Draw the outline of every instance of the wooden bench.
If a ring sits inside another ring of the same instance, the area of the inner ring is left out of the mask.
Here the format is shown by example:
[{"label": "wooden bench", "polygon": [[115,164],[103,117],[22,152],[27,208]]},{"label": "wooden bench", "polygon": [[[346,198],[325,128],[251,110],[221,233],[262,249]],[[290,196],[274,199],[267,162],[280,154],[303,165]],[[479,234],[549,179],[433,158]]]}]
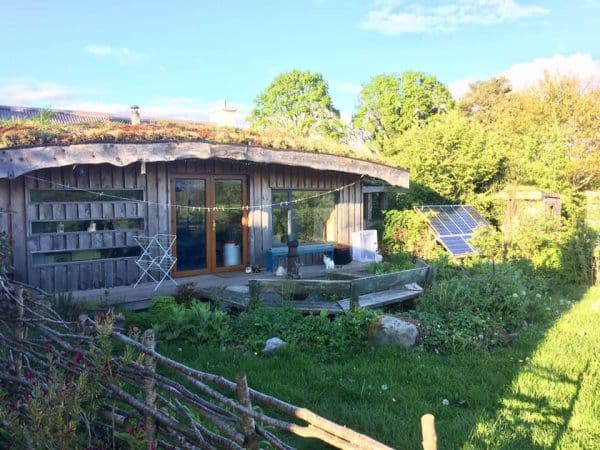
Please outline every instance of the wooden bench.
[{"label": "wooden bench", "polygon": [[[333,243],[308,243],[304,244],[301,244],[297,247],[298,255],[317,254],[324,254],[333,259]],[[287,257],[288,253],[288,246],[281,246],[279,247],[273,247],[266,252],[266,268],[268,271],[272,271],[276,270],[277,264],[277,259],[280,257]]]}]

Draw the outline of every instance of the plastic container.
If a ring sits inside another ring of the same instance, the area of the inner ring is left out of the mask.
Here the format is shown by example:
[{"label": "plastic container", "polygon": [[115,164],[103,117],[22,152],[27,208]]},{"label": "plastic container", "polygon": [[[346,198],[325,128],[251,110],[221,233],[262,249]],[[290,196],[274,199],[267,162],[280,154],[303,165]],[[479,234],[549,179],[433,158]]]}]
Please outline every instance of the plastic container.
[{"label": "plastic container", "polygon": [[240,247],[237,243],[233,242],[226,241],[224,244],[223,250],[224,266],[228,267],[229,266],[236,266],[241,265],[241,251]]},{"label": "plastic container", "polygon": [[365,262],[375,262],[377,257],[378,243],[376,230],[362,230],[364,231],[352,232],[352,258],[354,261]]}]

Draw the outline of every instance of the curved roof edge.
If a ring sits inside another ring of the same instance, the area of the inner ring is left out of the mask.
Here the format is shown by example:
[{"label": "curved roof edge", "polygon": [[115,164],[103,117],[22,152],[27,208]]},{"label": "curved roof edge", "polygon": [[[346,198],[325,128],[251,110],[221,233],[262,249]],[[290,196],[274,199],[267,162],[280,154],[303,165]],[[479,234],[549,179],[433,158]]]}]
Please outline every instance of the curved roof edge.
[{"label": "curved roof edge", "polygon": [[322,153],[275,149],[243,145],[215,144],[200,142],[188,142],[182,143],[164,142],[162,143],[116,144],[112,143],[80,144],[65,146],[51,146],[5,149],[0,151],[0,178],[14,178],[35,170],[77,164],[94,164],[107,163],[118,166],[125,166],[138,161],[153,162],[173,161],[184,159],[209,159],[216,158],[267,164],[276,164],[305,167],[320,170],[336,171],[368,176],[380,179],[394,186],[409,188],[409,174],[407,170],[393,167],[382,164],[353,158]]}]

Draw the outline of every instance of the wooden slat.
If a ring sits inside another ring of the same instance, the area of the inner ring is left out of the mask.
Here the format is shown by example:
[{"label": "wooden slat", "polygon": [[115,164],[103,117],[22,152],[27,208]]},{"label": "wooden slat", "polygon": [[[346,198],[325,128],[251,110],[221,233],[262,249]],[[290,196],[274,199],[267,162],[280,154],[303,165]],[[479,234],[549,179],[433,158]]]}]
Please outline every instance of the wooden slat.
[{"label": "wooden slat", "polygon": [[157,187],[157,166],[154,164],[148,164],[146,171],[146,197],[149,202],[147,209],[147,229],[149,235],[154,235],[158,233],[158,208],[156,204],[158,196]]},{"label": "wooden slat", "polygon": [[[11,215],[12,215],[11,208],[11,204],[9,184],[9,179],[0,179],[0,231],[6,231],[10,233],[10,223]],[[10,234],[9,235],[10,240]]]},{"label": "wooden slat", "polygon": [[[398,303],[417,298],[421,295],[422,291],[411,291],[404,289],[395,289],[376,292],[362,295],[358,297],[358,308],[368,308],[373,309]],[[344,299],[337,302],[344,311],[348,311],[350,308],[350,299]]]},{"label": "wooden slat", "polygon": [[249,280],[249,285],[252,292],[269,293],[267,292],[282,294],[282,292],[299,293],[326,295],[330,295],[349,296],[352,282],[348,280],[280,280],[260,279],[258,280]]},{"label": "wooden slat", "polygon": [[168,180],[167,167],[166,163],[159,163],[157,173],[157,183],[158,191],[157,200],[160,205],[158,207],[158,233],[168,234],[170,227],[170,213],[169,209],[166,205],[169,203],[168,194]]},{"label": "wooden slat", "polygon": [[10,209],[15,212],[12,214],[10,223],[11,227],[10,231],[12,242],[13,251],[12,256],[12,263],[14,267],[16,279],[20,281],[27,281],[28,273],[27,252],[22,250],[27,248],[26,240],[27,232],[27,221],[24,177],[20,177],[10,181],[10,198],[11,202]]},{"label": "wooden slat", "polygon": [[419,268],[379,275],[357,279],[355,282],[359,287],[359,293],[360,295],[372,292],[385,290],[411,283],[423,284],[426,278],[428,267]]},{"label": "wooden slat", "polygon": [[69,291],[74,291],[79,289],[79,276],[80,268],[78,264],[72,264],[67,266],[68,287]]},{"label": "wooden slat", "polygon": [[[270,206],[266,206],[260,210],[260,230],[262,231],[261,242],[261,247],[255,258],[260,265],[264,264],[264,259],[266,252],[272,245],[272,237],[273,233],[271,217],[272,213],[272,209]],[[260,169],[261,184],[260,189],[260,205],[269,205],[272,201],[272,192],[268,180],[268,170],[265,166],[261,166]]]}]

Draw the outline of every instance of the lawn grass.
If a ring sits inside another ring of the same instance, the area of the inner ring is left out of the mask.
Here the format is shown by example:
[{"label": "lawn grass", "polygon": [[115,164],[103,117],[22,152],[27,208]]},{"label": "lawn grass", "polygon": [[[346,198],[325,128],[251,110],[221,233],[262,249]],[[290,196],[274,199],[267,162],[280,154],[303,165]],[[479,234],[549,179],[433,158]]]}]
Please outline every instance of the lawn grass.
[{"label": "lawn grass", "polygon": [[[435,414],[439,449],[511,448],[600,448],[600,370],[598,356],[600,348],[600,288],[592,288],[587,291],[576,288],[547,302],[554,320],[533,325],[525,330],[512,346],[485,352],[439,355],[426,353],[418,349],[407,351],[388,348],[365,348],[363,352],[350,355],[315,355],[290,351],[268,359],[227,349],[187,347],[163,347],[158,350],[191,366],[231,378],[239,371],[245,372],[252,387],[300,406],[304,406],[325,417],[355,429],[396,448],[420,448],[419,418],[423,413]],[[294,440],[294,444],[303,449],[327,448],[318,442]],[[443,404],[444,398],[449,401],[448,407]]]}]

